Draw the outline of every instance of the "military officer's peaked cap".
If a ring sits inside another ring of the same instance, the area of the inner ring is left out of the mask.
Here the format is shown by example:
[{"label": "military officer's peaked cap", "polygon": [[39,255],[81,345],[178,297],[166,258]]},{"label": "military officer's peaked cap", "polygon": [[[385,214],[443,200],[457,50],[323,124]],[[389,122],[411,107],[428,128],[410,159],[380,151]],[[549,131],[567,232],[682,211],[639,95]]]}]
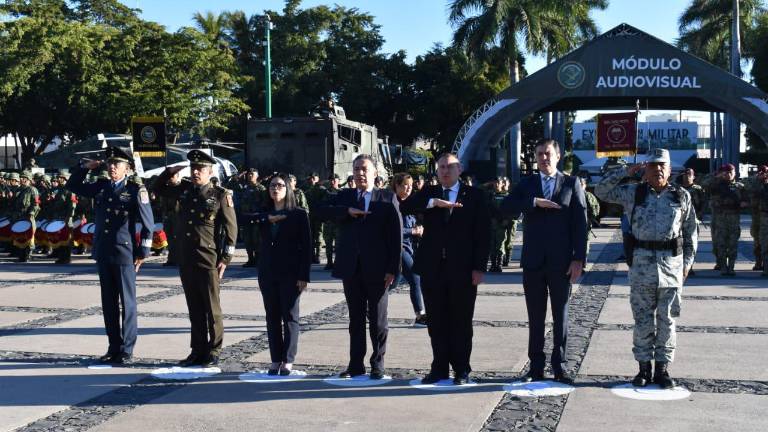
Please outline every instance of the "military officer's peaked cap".
[{"label": "military officer's peaked cap", "polygon": [[646,163],[664,163],[669,164],[670,160],[669,151],[665,149],[657,148],[650,150],[647,156]]},{"label": "military officer's peaked cap", "polygon": [[204,152],[200,150],[196,149],[189,152],[187,155],[188,161],[189,159],[190,164],[195,165],[212,166],[216,161],[211,156]]},{"label": "military officer's peaked cap", "polygon": [[120,162],[132,163],[133,159],[132,152],[128,149],[123,148],[115,146],[109,146],[106,150],[106,157],[107,161]]}]

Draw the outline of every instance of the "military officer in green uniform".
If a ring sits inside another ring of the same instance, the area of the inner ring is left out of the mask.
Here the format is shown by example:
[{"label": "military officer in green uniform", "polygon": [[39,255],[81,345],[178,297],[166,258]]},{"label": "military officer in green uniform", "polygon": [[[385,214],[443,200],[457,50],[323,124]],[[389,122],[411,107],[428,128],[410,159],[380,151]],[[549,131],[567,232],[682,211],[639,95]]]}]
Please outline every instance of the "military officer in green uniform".
[{"label": "military officer in green uniform", "polygon": [[18,258],[19,262],[27,262],[34,247],[34,234],[36,229],[35,218],[40,209],[40,199],[38,191],[32,184],[32,173],[25,171],[19,176],[20,186],[15,196],[11,219],[14,223],[23,219],[32,223],[32,237],[29,242],[29,244],[18,247]]},{"label": "military officer in green uniform", "polygon": [[179,364],[183,366],[210,365],[218,363],[223,341],[223,325],[219,294],[219,283],[234,254],[238,230],[232,191],[215,185],[210,182],[215,161],[211,156],[200,150],[192,150],[186,155],[190,162],[191,175],[189,180],[183,180],[177,184],[169,183],[170,178],[184,167],[167,168],[156,181],[154,189],[158,195],[177,199],[179,206],[178,228],[179,270],[191,321],[191,354]]},{"label": "military officer in green uniform", "polygon": [[305,192],[310,212],[310,223],[312,244],[313,250],[312,263],[316,264],[320,263],[320,250],[322,246],[322,238],[323,224],[321,220],[312,216],[313,211],[323,204],[326,194],[326,189],[319,181],[319,177],[317,173],[313,173],[307,178],[308,186]]},{"label": "military officer in green uniform", "polygon": [[[326,220],[323,224],[323,241],[325,248],[326,260],[327,262],[324,268],[326,270],[332,270],[334,265],[335,249],[336,241],[338,230],[338,226],[333,222]],[[335,173],[329,176],[328,185],[327,185],[323,202],[332,200],[341,190],[339,186],[340,178]]]},{"label": "military officer in green uniform", "polygon": [[[259,183],[259,175],[258,170],[254,168],[250,168],[246,174],[246,184],[240,189],[240,194],[239,210],[240,214],[256,213],[261,209],[266,192],[265,187]],[[242,236],[245,246],[247,254],[247,260],[242,267],[256,267],[258,262],[259,242],[259,231],[258,226],[251,224],[242,224]]]},{"label": "military officer in green uniform", "polygon": [[295,197],[297,206],[302,208],[308,212],[309,210],[309,205],[306,196],[302,190],[297,187],[297,180],[296,176],[292,174],[288,174],[289,182]]}]

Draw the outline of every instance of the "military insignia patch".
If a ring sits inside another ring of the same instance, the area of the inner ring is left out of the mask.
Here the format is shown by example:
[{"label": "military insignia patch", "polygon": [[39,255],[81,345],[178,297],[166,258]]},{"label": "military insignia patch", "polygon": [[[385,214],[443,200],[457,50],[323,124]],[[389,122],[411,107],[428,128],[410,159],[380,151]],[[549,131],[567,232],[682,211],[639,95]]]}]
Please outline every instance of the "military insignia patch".
[{"label": "military insignia patch", "polygon": [[149,204],[149,196],[147,190],[144,188],[142,188],[139,193],[140,201],[143,204]]},{"label": "military insignia patch", "polygon": [[228,193],[227,192],[226,197],[228,207],[232,207],[234,206],[233,201],[232,194]]}]

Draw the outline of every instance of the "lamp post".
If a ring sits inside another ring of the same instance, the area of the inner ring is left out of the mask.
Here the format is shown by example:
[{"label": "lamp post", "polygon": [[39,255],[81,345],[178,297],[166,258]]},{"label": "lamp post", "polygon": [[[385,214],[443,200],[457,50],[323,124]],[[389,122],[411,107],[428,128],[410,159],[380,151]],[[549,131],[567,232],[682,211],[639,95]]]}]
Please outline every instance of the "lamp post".
[{"label": "lamp post", "polygon": [[265,14],[265,37],[264,41],[265,55],[265,115],[268,119],[272,117],[271,88],[271,63],[270,32],[272,27],[272,23],[269,14]]}]

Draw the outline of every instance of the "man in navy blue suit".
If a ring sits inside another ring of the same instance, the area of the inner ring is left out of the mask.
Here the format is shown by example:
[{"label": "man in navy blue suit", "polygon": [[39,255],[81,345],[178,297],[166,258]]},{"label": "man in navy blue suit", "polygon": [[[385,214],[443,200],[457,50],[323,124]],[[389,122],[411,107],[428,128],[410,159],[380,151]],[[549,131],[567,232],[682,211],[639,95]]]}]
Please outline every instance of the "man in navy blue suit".
[{"label": "man in navy blue suit", "polygon": [[401,219],[395,194],[390,190],[374,188],[374,181],[377,175],[375,164],[369,155],[360,154],[353,162],[355,188],[343,189],[318,208],[316,215],[321,219],[334,221],[338,229],[336,261],[331,276],[342,279],[346,301],[349,309],[350,357],[347,369],[341,373],[340,377],[347,378],[365,374],[364,358],[366,353],[366,314],[369,322],[372,348],[370,379],[381,379],[384,375],[384,359],[388,331],[387,318],[388,288],[399,271],[402,238]]},{"label": "man in navy blue suit", "polygon": [[551,356],[551,365],[556,381],[569,384],[573,383],[573,375],[567,370],[567,344],[568,304],[572,286],[581,276],[586,256],[587,221],[585,194],[577,177],[562,174],[556,169],[560,156],[559,144],[553,140],[543,140],[534,148],[540,173],[523,179],[512,191],[502,204],[501,211],[516,217],[522,212],[524,216],[524,226],[521,265],[523,269],[523,283],[529,322],[528,354],[530,361],[530,370],[525,377],[526,381],[544,380],[545,357],[544,350],[547,298],[550,297],[553,320],[553,350]]},{"label": "man in navy blue suit", "polygon": [[[100,280],[102,307],[109,347],[106,354],[99,359],[104,363],[123,363],[130,360],[137,337],[136,283],[136,273],[150,252],[154,223],[148,192],[143,186],[127,180],[127,172],[132,161],[130,150],[109,146],[106,150],[106,166],[109,179],[101,179],[94,183],[86,183],[85,179],[89,171],[97,169],[104,162],[91,160],[83,161],[74,171],[65,187],[76,194],[94,199],[96,218],[96,227],[92,254],[96,261]],[[122,332],[121,327],[121,303],[122,307]],[[139,234],[139,242],[135,234]],[[140,228],[137,233],[137,223]]]}]

